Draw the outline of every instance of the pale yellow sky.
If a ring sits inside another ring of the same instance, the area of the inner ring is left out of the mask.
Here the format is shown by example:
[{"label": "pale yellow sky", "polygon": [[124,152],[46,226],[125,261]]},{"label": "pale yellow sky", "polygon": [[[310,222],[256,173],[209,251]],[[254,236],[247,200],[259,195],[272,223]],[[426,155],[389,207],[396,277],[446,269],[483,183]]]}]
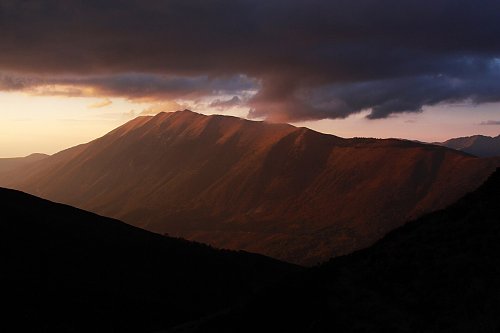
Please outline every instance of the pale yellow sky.
[{"label": "pale yellow sky", "polygon": [[[210,103],[184,101],[157,103],[137,103],[121,98],[65,97],[27,95],[25,93],[0,92],[0,157],[8,157],[25,156],[35,152],[53,154],[63,149],[87,142],[101,136],[136,116],[147,109],[152,113],[163,111],[172,111],[178,108],[189,108],[195,111],[209,114],[218,113],[245,116],[247,109],[238,106],[226,111],[206,107]],[[352,137],[356,136],[384,138],[393,137],[430,141],[443,141],[452,137],[480,134],[495,136],[500,134],[500,125],[480,125],[480,123],[492,120],[500,120],[500,104],[490,104],[477,107],[466,105],[443,106],[428,108],[422,113],[417,114],[413,113],[394,116],[388,119],[374,120],[367,120],[362,113],[345,119],[302,122],[294,125],[309,127],[321,132],[333,134],[344,137]]]},{"label": "pale yellow sky", "polygon": [[92,108],[91,106],[106,100],[101,98],[93,98],[38,96],[28,96],[22,93],[0,93],[0,157],[24,156],[34,152],[38,152],[52,154],[66,148],[89,141],[103,135],[118,126],[131,119],[134,115],[129,111],[133,110],[131,103],[121,100],[112,100],[112,103],[100,108]]}]

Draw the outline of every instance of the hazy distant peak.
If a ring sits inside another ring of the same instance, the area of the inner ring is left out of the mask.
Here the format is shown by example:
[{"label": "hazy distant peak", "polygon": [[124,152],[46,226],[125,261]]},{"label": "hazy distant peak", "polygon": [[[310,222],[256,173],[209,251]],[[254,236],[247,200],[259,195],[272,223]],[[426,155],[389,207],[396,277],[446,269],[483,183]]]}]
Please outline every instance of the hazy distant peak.
[{"label": "hazy distant peak", "polygon": [[50,155],[42,153],[33,153],[29,155],[24,158],[35,159],[43,159],[50,156]]},{"label": "hazy distant peak", "polygon": [[461,151],[480,157],[489,157],[500,156],[500,136],[493,137],[482,135],[473,135],[473,136],[454,138],[438,144],[450,148]]},{"label": "hazy distant peak", "polygon": [[7,172],[16,169],[16,168],[28,165],[45,159],[51,155],[39,153],[34,153],[24,157],[10,158],[0,158],[0,172]]}]

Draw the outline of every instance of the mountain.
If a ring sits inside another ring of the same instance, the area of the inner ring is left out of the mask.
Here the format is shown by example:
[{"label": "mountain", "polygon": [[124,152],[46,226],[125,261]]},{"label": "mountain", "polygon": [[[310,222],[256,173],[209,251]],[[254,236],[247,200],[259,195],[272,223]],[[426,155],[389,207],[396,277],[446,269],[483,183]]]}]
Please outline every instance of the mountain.
[{"label": "mountain", "polygon": [[500,231],[500,168],[482,187],[448,208],[425,216],[404,226],[388,235],[374,246],[347,256],[336,258],[319,267],[298,273],[259,293],[246,304],[220,316],[182,326],[171,332],[254,332],[259,331],[284,332],[497,332],[500,328]]},{"label": "mountain", "polygon": [[229,116],[206,116],[187,111],[161,113],[153,117],[139,117],[96,140],[61,152],[31,166],[5,174],[0,179],[0,185],[18,189],[45,198],[122,220],[133,225],[162,234],[166,233],[209,244],[220,248],[239,249],[263,254],[291,262],[310,265],[369,246],[393,229],[422,214],[445,207],[479,186],[496,168],[499,160],[478,158],[446,148],[393,139],[385,140],[359,138],[346,139],[284,124],[249,121]]},{"label": "mountain", "polygon": [[49,155],[36,153],[25,157],[13,158],[0,158],[0,173],[10,171],[20,167],[24,167],[35,162],[37,162],[49,157]]},{"label": "mountain", "polygon": [[207,246],[151,233],[117,221],[67,206],[46,201],[17,191],[0,189],[0,250],[2,261],[0,271],[0,284],[3,308],[1,313],[0,332],[152,332],[217,312],[245,300],[256,290],[299,268],[263,256],[246,253],[216,250]]},{"label": "mountain", "polygon": [[475,136],[456,138],[448,140],[442,143],[437,143],[437,144],[468,153],[476,156],[483,157],[487,157],[500,156],[500,135],[496,137],[492,137],[480,135],[475,135]]}]

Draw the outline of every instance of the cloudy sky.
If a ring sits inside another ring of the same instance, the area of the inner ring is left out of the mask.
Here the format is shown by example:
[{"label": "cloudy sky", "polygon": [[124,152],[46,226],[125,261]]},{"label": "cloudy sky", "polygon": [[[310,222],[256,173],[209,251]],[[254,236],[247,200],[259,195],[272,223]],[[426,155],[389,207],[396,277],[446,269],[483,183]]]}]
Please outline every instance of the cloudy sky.
[{"label": "cloudy sky", "polygon": [[0,0],[0,157],[23,155],[36,151],[50,153],[97,137],[137,115],[188,108],[198,112],[230,114],[256,119],[288,122],[343,136],[399,137],[431,141],[472,134],[499,135],[500,128],[500,2],[496,0],[356,0],[79,0]]}]

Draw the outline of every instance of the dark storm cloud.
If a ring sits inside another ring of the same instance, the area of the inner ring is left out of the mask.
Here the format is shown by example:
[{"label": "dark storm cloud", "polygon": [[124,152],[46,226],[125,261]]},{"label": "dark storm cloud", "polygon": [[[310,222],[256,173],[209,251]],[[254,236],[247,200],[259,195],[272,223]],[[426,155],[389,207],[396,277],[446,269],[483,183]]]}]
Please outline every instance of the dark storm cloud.
[{"label": "dark storm cloud", "polygon": [[[371,118],[381,118],[393,113],[420,111],[423,106],[465,100],[478,103],[500,101],[500,41],[500,2],[496,0],[442,0],[428,1],[406,0],[290,0],[286,1],[230,0],[114,0],[106,1],[88,0],[14,1],[0,0],[0,70],[30,75],[69,76],[78,84],[98,85],[102,91],[127,95],[161,94],[160,90],[181,92],[196,87],[201,91],[218,90],[213,88],[213,78],[246,76],[259,80],[260,92],[249,102],[252,116],[270,116],[289,120],[345,117],[364,109],[372,109]],[[178,78],[167,83],[155,81],[156,74]],[[0,89],[15,89],[15,82],[0,81]],[[129,78],[127,73],[143,73],[143,78]],[[197,85],[190,81],[201,77],[210,78]],[[152,82],[149,91],[143,81],[152,75]],[[109,78],[94,82],[96,76]]]},{"label": "dark storm cloud", "polygon": [[256,88],[256,82],[244,76],[238,75],[230,77],[216,77],[218,78],[204,76],[188,77],[145,74],[136,74],[120,74],[80,78],[65,78],[51,81],[61,84],[75,85],[84,87],[91,86],[97,89],[99,94],[104,95],[118,96],[122,95],[131,98],[146,98],[150,97],[155,99],[162,98],[185,98],[189,97],[194,98],[206,95],[210,95],[228,93],[233,93]]},{"label": "dark storm cloud", "polygon": [[[118,74],[94,75],[81,76],[76,75],[64,76],[60,75],[44,76],[31,76],[13,74],[7,75],[0,75],[0,90],[10,91],[15,90],[25,91],[41,95],[88,96],[119,96],[134,99],[144,99],[195,98],[208,95],[229,94],[258,88],[257,82],[241,75],[237,75],[230,77],[216,77],[199,76],[195,77],[175,76],[156,74],[130,73],[116,73]],[[88,90],[90,86],[92,90]]]},{"label": "dark storm cloud", "polygon": [[20,76],[15,76],[7,75],[0,73],[0,91],[12,91],[23,90],[28,87],[32,86],[36,84],[35,80]]}]

